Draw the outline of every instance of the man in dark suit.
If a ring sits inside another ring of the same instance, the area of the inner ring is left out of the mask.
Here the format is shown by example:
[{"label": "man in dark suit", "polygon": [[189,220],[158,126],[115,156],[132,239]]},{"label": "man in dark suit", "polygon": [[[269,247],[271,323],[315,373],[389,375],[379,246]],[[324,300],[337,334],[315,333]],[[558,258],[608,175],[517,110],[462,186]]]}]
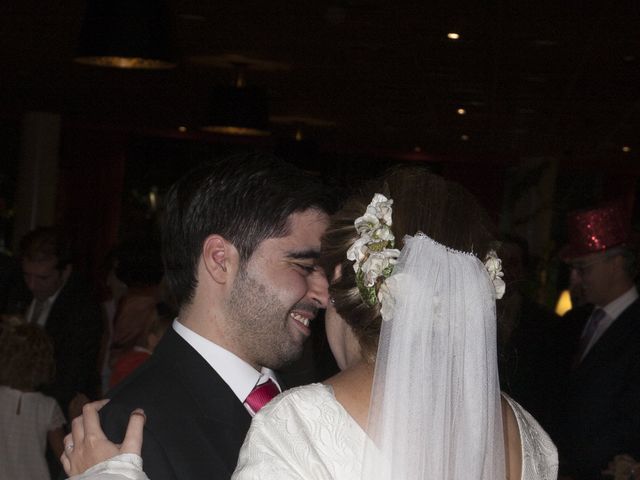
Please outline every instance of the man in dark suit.
[{"label": "man in dark suit", "polygon": [[579,338],[573,343],[576,347],[568,380],[561,431],[557,439],[561,464],[561,475],[580,480],[601,479],[601,472],[615,455],[625,453],[638,457],[640,453],[640,302],[634,280],[636,273],[636,256],[631,239],[630,227],[622,210],[616,204],[597,209],[578,213],[569,218],[571,243],[563,250],[563,257],[572,266],[572,274],[576,275],[586,301],[594,306],[582,323]]},{"label": "man in dark suit", "polygon": [[80,413],[80,404],[69,416],[69,407],[73,399],[77,405],[99,396],[98,354],[103,331],[103,315],[100,305],[94,298],[85,280],[73,273],[70,239],[61,229],[54,227],[40,227],[25,235],[20,242],[20,256],[23,278],[32,298],[24,315],[28,322],[41,325],[51,337],[54,345],[56,365],[56,376],[53,384],[48,387],[45,392],[57,399],[65,415],[72,417]]},{"label": "man in dark suit", "polygon": [[328,299],[326,278],[315,266],[320,250],[320,238],[328,223],[326,208],[329,199],[323,186],[310,176],[269,156],[252,154],[228,158],[214,164],[200,167],[186,175],[174,185],[167,196],[165,225],[163,231],[163,253],[168,284],[179,308],[179,316],[157,347],[151,359],[111,394],[111,400],[101,412],[102,424],[108,437],[117,444],[122,441],[130,414],[135,408],[142,407],[146,414],[142,455],[145,471],[153,480],[174,479],[229,479],[236,465],[238,454],[253,415],[261,406],[253,391],[268,392],[269,398],[280,391],[272,371],[299,357],[305,340],[310,334],[309,324]]}]

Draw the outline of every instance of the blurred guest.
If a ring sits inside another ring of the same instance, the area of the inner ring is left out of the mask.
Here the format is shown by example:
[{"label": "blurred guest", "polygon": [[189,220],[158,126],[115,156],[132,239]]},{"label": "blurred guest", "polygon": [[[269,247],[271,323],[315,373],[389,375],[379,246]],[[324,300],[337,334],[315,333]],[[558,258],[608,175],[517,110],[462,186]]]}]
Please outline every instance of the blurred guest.
[{"label": "blurred guest", "polygon": [[177,315],[164,304],[161,303],[156,305],[154,318],[144,338],[144,341],[121,354],[112,369],[109,386],[113,387],[119,383],[136,369],[150,357],[158,343],[173,320]]},{"label": "blurred guest", "polygon": [[527,241],[519,237],[509,236],[503,238],[501,252],[505,274],[505,281],[510,287],[507,291],[500,308],[499,327],[500,384],[502,389],[527,409],[547,431],[552,431],[555,415],[555,405],[560,386],[563,351],[559,338],[560,319],[553,311],[538,303],[529,295],[527,285],[532,270]]},{"label": "blurred guest", "polygon": [[[86,281],[73,272],[71,244],[67,235],[57,227],[40,227],[25,235],[20,243],[20,255],[24,281],[32,295],[32,299],[25,313],[25,321],[42,326],[53,340],[56,366],[55,380],[45,392],[56,398],[68,418],[77,416],[83,403],[97,396],[99,388],[98,354],[103,331],[103,314],[99,303],[94,299]],[[70,411],[69,406],[75,407]]]},{"label": "blurred guest", "polygon": [[566,402],[563,406],[563,420],[557,441],[560,455],[562,474],[581,480],[599,479],[608,462],[618,454],[627,453],[637,458],[640,454],[640,305],[634,280],[636,273],[636,245],[632,237],[629,220],[619,205],[610,205],[595,209],[574,213],[568,219],[570,243],[561,251],[561,257],[569,263],[586,301],[593,306],[588,316],[582,319],[583,327],[578,338],[568,339],[567,345],[574,345],[572,368],[566,382]]},{"label": "blurred guest", "polygon": [[20,323],[24,321],[23,316],[25,311],[31,300],[31,295],[23,280],[20,262],[15,256],[11,256],[4,252],[0,252],[0,312],[2,321],[9,321],[12,323]]},{"label": "blurred guest", "polygon": [[45,332],[38,326],[31,324],[24,324],[13,327],[0,325],[0,453],[0,479],[41,480],[50,477],[45,456],[47,442],[55,455],[59,458],[62,453],[64,432],[62,428],[65,422],[64,415],[55,399],[37,392],[36,389],[53,380],[55,369],[52,342]]},{"label": "blurred guest", "polygon": [[123,244],[117,251],[117,264],[115,272],[117,278],[128,287],[120,299],[114,317],[114,328],[109,361],[111,366],[115,365],[122,353],[145,343],[149,328],[156,315],[156,305],[162,298],[160,285],[164,272],[159,243],[149,239],[136,239]]},{"label": "blurred guest", "polygon": [[99,363],[101,375],[101,385],[103,394],[108,390],[111,373],[110,354],[110,350],[113,340],[114,325],[116,310],[121,298],[127,290],[127,286],[117,277],[116,272],[118,261],[116,249],[112,249],[105,257],[100,269],[100,277],[101,281],[100,290],[100,302],[103,308],[105,314],[104,321],[104,331],[99,356]]},{"label": "blurred guest", "polygon": [[616,455],[613,460],[609,464],[607,470],[603,471],[603,479],[620,480],[640,480],[640,462],[639,462],[629,455],[624,454],[622,455]]},{"label": "blurred guest", "polygon": [[13,257],[2,251],[0,251],[0,313],[6,313],[8,298],[8,294],[10,290],[10,286],[19,270],[18,266]]}]

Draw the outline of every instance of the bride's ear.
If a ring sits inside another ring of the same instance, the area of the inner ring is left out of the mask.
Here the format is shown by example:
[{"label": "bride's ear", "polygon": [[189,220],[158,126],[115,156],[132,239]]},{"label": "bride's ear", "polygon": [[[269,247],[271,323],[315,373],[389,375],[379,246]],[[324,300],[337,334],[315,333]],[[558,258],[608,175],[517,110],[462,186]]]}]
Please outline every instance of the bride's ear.
[{"label": "bride's ear", "polygon": [[342,276],[342,266],[339,262],[334,268],[333,274],[331,279],[330,280],[330,284],[336,282],[340,280]]}]

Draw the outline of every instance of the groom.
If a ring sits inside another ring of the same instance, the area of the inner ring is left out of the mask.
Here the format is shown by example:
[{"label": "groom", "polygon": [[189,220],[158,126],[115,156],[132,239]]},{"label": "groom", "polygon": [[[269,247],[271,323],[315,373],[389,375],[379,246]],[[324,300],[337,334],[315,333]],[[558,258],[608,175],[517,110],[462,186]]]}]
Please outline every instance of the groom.
[{"label": "groom", "polygon": [[309,324],[328,299],[327,280],[315,266],[320,250],[320,239],[328,223],[327,207],[331,201],[322,185],[303,172],[274,158],[259,153],[231,157],[212,165],[201,167],[187,174],[174,185],[167,196],[166,219],[163,234],[163,252],[168,284],[179,308],[179,316],[147,363],[112,393],[110,403],[101,411],[102,423],[108,438],[121,443],[131,410],[141,407],[147,415],[142,452],[145,471],[151,479],[229,479],[236,465],[238,454],[253,415],[263,401],[280,390],[272,371],[299,357],[310,331]]}]

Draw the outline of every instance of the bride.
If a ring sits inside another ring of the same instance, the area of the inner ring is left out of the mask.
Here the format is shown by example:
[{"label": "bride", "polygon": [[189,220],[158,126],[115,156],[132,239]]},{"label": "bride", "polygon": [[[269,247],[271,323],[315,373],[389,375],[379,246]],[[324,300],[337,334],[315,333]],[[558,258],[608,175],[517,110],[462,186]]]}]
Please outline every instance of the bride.
[{"label": "bride", "polygon": [[[557,452],[549,437],[524,409],[499,391],[496,352],[496,299],[504,293],[501,268],[489,220],[470,194],[461,187],[422,170],[399,168],[353,195],[333,218],[322,243],[321,265],[331,280],[331,301],[326,313],[327,340],[342,372],[323,383],[294,388],[279,395],[255,416],[240,455],[234,479],[473,479],[555,479],[557,475]],[[95,404],[85,409],[83,418],[76,419],[66,444],[75,444],[61,456],[68,474],[77,474],[90,467],[78,480],[123,479],[145,479],[139,455],[142,438],[143,415],[133,415],[124,443],[120,447],[109,442],[101,431]]]}]

